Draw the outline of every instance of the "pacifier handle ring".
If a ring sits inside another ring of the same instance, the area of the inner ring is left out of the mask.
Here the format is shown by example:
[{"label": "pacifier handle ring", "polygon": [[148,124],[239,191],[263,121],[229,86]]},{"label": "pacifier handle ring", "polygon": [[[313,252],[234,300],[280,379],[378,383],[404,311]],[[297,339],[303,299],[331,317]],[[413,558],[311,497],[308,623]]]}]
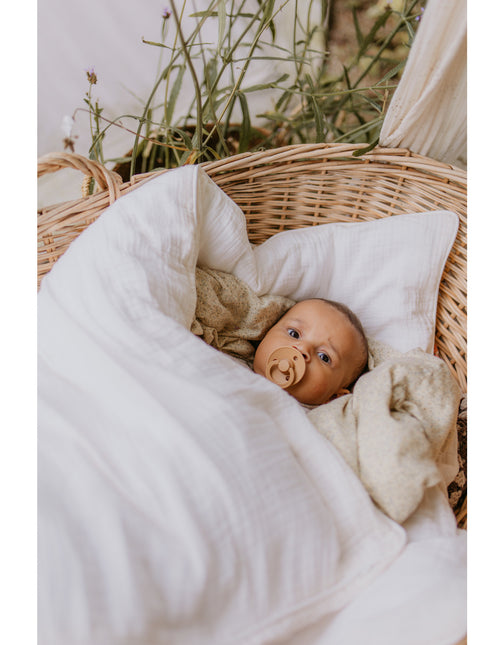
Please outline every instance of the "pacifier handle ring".
[{"label": "pacifier handle ring", "polygon": [[267,360],[266,373],[267,378],[284,389],[296,384],[303,378],[306,367],[303,354],[293,347],[285,346],[278,348],[271,353]]},{"label": "pacifier handle ring", "polygon": [[[280,369],[279,364],[275,362],[273,362],[267,366],[267,371],[266,375],[268,379],[279,385],[283,388],[285,388],[292,384],[295,378],[295,372],[292,366],[289,365],[288,370]],[[272,372],[276,368],[280,371],[282,375],[285,375],[285,382],[281,382],[273,377]]]}]

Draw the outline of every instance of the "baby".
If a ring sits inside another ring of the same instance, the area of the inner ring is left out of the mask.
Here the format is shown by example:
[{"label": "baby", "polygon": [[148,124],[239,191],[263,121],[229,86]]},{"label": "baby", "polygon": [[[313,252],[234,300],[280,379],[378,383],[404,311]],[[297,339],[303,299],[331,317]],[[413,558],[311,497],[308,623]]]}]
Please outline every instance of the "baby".
[{"label": "baby", "polygon": [[348,392],[348,388],[361,374],[367,366],[368,348],[366,337],[359,319],[349,308],[340,303],[322,299],[308,299],[297,303],[268,331],[258,346],[254,357],[253,368],[255,372],[264,376],[283,387],[302,404],[311,405],[321,405],[340,395]]}]

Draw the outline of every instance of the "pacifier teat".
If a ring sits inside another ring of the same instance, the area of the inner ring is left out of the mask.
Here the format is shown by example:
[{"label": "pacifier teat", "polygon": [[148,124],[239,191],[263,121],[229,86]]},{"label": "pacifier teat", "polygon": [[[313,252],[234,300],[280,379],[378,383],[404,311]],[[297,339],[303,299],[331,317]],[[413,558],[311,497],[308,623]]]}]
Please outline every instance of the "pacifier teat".
[{"label": "pacifier teat", "polygon": [[301,352],[292,347],[285,346],[278,348],[271,353],[267,360],[266,373],[267,378],[284,389],[294,385],[301,380],[305,372],[306,367],[304,358]]}]

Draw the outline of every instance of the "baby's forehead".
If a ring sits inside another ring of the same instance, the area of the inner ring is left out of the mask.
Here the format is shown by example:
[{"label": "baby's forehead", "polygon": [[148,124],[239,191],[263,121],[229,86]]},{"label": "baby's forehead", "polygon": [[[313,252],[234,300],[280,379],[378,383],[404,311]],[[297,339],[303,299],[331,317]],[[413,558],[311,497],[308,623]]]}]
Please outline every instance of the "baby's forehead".
[{"label": "baby's forehead", "polygon": [[344,322],[353,327],[352,323],[344,313],[330,303],[323,300],[313,299],[308,299],[297,303],[287,311],[285,315],[293,318],[297,318],[301,321],[305,319],[308,320],[312,318],[337,318],[339,321]]},{"label": "baby's forehead", "polygon": [[346,345],[353,350],[359,351],[360,339],[360,335],[358,330],[344,311],[341,311],[330,303],[323,300],[309,300],[302,301],[293,306],[283,317],[289,324],[302,326],[306,325],[311,329],[315,329],[317,333],[328,337],[328,339],[336,339]]},{"label": "baby's forehead", "polygon": [[308,313],[316,311],[317,309],[321,309],[329,306],[328,303],[321,300],[313,299],[306,299],[308,300],[303,300],[296,303],[289,309],[287,313],[291,313],[298,312],[302,311]]}]

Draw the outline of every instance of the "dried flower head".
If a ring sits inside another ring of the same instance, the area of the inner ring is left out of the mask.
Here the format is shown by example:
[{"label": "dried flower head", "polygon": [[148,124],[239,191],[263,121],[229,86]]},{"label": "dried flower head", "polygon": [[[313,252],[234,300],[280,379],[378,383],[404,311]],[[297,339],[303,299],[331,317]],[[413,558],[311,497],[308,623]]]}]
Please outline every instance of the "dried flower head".
[{"label": "dried flower head", "polygon": [[88,82],[93,85],[97,83],[97,77],[95,72],[94,67],[89,67],[89,68],[85,70],[87,75]]},{"label": "dried flower head", "polygon": [[165,20],[169,19],[171,15],[171,11],[166,7],[163,9],[162,16],[163,20]]},{"label": "dried flower head", "polygon": [[421,7],[420,11],[422,12],[417,16],[415,18],[416,21],[419,21],[420,20],[425,9],[423,8],[425,7]]},{"label": "dried flower head", "polygon": [[63,135],[63,140],[64,150],[69,149],[73,153],[75,150],[74,146],[78,135],[73,134],[74,118],[66,114],[62,119],[61,128]]},{"label": "dried flower head", "polygon": [[73,138],[71,138],[67,137],[63,139],[64,150],[65,150],[69,149],[73,154],[75,151],[75,142]]}]

